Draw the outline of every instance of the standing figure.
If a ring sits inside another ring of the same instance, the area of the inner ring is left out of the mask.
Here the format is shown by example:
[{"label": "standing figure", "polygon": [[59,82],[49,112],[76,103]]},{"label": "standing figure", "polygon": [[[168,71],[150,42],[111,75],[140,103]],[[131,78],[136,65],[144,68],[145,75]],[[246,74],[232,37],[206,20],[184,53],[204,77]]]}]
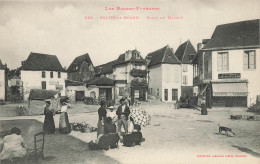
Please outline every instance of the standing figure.
[{"label": "standing figure", "polygon": [[201,101],[201,115],[207,115],[208,113],[206,105],[205,97],[203,97],[203,99]]},{"label": "standing figure", "polygon": [[118,116],[118,131],[120,138],[121,139],[122,139],[121,130],[121,128],[122,124],[125,130],[125,133],[128,133],[128,117],[130,113],[130,110],[126,103],[124,98],[123,98],[121,99],[120,100],[120,104],[121,104],[118,108],[116,112],[116,113]]},{"label": "standing figure", "polygon": [[26,145],[23,138],[21,136],[21,130],[18,128],[17,127],[13,127],[11,130],[11,134],[4,137],[3,140],[3,141],[0,146],[2,147],[3,145],[3,149],[2,152],[0,154],[0,158],[1,162],[0,163],[18,163],[23,161],[26,156],[27,152],[26,151]]},{"label": "standing figure", "polygon": [[114,106],[109,106],[108,108],[109,110],[107,112],[107,116],[105,120],[104,127],[104,133],[107,134],[112,133],[116,133],[116,126],[115,124],[117,120],[117,116],[115,111],[114,110]]},{"label": "standing figure", "polygon": [[99,137],[99,135],[104,134],[104,125],[107,112],[106,109],[106,101],[101,101],[100,105],[102,106],[98,109],[98,117],[99,115],[98,120],[98,126],[97,133],[97,137]]},{"label": "standing figure", "polygon": [[51,106],[51,102],[50,100],[46,100],[46,107],[44,109],[44,113],[45,117],[44,121],[43,130],[44,132],[50,134],[55,133],[55,126],[53,117],[54,113],[54,109]]},{"label": "standing figure", "polygon": [[69,134],[71,131],[71,126],[70,126],[67,112],[68,106],[68,102],[62,102],[61,111],[60,117],[59,128],[59,132],[63,134]]}]

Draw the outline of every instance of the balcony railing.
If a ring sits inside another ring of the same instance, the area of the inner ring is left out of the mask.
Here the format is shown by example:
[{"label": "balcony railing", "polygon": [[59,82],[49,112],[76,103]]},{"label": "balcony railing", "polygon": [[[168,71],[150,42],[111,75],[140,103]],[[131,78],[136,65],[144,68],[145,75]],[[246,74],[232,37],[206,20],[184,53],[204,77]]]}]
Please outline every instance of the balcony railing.
[{"label": "balcony railing", "polygon": [[197,76],[193,79],[193,83],[196,84],[200,83],[201,82],[203,81],[201,80],[211,80],[212,78],[212,72],[207,72],[202,74],[201,74]]},{"label": "balcony railing", "polygon": [[205,72],[204,75],[204,79],[212,79],[212,72]]}]

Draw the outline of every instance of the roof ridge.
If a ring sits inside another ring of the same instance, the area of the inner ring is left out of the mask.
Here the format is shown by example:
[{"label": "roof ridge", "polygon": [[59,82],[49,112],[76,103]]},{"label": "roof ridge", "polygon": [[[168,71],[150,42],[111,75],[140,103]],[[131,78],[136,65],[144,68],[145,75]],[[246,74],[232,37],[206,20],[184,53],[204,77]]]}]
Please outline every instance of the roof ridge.
[{"label": "roof ridge", "polygon": [[162,63],[164,61],[167,48],[169,48],[169,45],[167,44],[165,49],[164,52],[163,57],[161,61]]},{"label": "roof ridge", "polygon": [[182,59],[181,64],[183,61],[183,59],[185,55],[185,53],[187,49],[189,42],[189,40],[188,40],[185,42],[186,44],[182,57]]}]

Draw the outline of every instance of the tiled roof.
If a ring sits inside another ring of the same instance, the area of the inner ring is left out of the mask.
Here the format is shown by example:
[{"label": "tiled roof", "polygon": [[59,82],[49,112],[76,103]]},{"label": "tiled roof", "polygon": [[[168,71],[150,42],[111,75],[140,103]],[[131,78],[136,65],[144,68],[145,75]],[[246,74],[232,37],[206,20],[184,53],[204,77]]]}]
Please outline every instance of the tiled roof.
[{"label": "tiled roof", "polygon": [[125,60],[125,53],[120,55],[116,61],[117,62],[113,65],[125,64],[124,63],[132,62],[139,63],[144,63],[145,65],[145,61],[140,54],[139,54],[140,56],[140,58],[137,58],[132,54],[135,53],[135,52],[140,53],[136,50],[130,50],[130,52],[132,55],[130,59],[129,60]]},{"label": "tiled roof", "polygon": [[148,54],[146,58],[149,58],[150,62],[149,61],[148,67],[150,67],[154,65],[162,63],[175,64],[180,64],[180,62],[176,56],[175,55],[172,49],[168,46],[168,45],[160,49]]},{"label": "tiled roof", "polygon": [[56,55],[51,55],[36,53],[31,52],[29,56],[25,62],[22,66],[22,70],[42,71],[65,71],[63,67],[61,65]]},{"label": "tiled roof", "polygon": [[83,82],[75,81],[69,80],[65,80],[65,87],[72,86],[82,86],[86,84]]},{"label": "tiled roof", "polygon": [[257,20],[251,20],[233,23],[220,25],[217,26],[211,38],[202,50],[221,50],[228,49],[247,48],[253,48],[260,47],[260,40],[259,35],[260,37],[259,26],[259,19],[255,19]]},{"label": "tiled roof", "polygon": [[113,66],[117,61],[118,60],[114,60],[105,64],[100,65],[95,67],[96,73],[100,75],[108,74],[113,73]]},{"label": "tiled roof", "polygon": [[1,59],[0,62],[0,70],[1,70],[5,69],[3,64],[2,63]]},{"label": "tiled roof", "polygon": [[175,53],[176,56],[179,60],[180,61],[184,64],[190,64],[192,62],[193,58],[196,54],[196,52],[193,46],[189,40],[185,42],[179,46]]},{"label": "tiled roof", "polygon": [[85,82],[87,85],[91,85],[102,86],[114,86],[114,80],[111,79],[106,77],[95,77]]},{"label": "tiled roof", "polygon": [[42,100],[54,98],[54,97],[58,92],[59,94],[59,91],[51,90],[34,89],[33,89],[30,90],[29,99],[32,100]]},{"label": "tiled roof", "polygon": [[77,67],[78,69],[82,64],[84,61],[91,65],[93,65],[93,64],[90,58],[88,53],[85,54],[77,57],[76,57],[69,67],[68,67],[67,71],[70,72],[75,72],[77,71]]},{"label": "tiled roof", "polygon": [[118,58],[118,59],[112,61],[105,64],[100,65],[95,67],[96,73],[100,75],[108,74],[113,73],[113,68],[114,66],[130,62],[136,63],[140,63],[145,64],[145,61],[139,53],[140,57],[141,58],[137,58],[133,55],[134,52],[140,53],[136,50],[130,50],[132,51],[128,51],[133,54],[130,59],[129,60],[125,60],[125,53],[120,55]]}]

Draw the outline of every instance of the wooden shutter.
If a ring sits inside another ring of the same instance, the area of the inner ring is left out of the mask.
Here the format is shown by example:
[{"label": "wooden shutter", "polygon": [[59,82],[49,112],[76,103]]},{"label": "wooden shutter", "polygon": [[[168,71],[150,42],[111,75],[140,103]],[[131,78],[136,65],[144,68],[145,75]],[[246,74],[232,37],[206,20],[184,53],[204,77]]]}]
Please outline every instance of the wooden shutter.
[{"label": "wooden shutter", "polygon": [[219,52],[217,61],[218,67],[218,71],[222,70],[222,64],[223,60],[222,57],[222,53],[221,55]]},{"label": "wooden shutter", "polygon": [[249,51],[249,65],[250,63],[249,68],[250,69],[255,69],[255,51]]},{"label": "wooden shutter", "polygon": [[245,51],[243,57],[243,66],[244,70],[247,70],[248,68],[248,53],[249,52]]}]

